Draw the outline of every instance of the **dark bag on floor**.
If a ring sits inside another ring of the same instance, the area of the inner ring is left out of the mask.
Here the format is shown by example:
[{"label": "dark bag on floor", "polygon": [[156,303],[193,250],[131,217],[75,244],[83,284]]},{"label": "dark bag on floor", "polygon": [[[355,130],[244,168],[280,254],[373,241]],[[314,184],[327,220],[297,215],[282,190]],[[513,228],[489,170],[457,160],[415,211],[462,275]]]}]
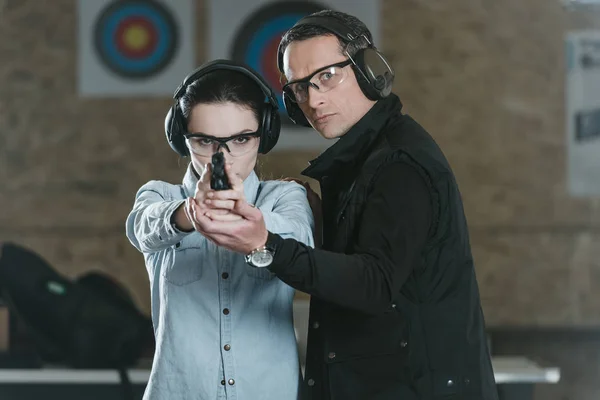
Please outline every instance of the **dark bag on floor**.
[{"label": "dark bag on floor", "polygon": [[28,332],[35,342],[41,358],[48,362],[65,364],[75,368],[104,368],[119,369],[122,378],[128,379],[125,369],[135,364],[154,336],[150,319],[141,314],[124,288],[104,274],[93,272],[85,275],[74,281],[59,274],[42,258],[26,248],[5,242],[0,249],[0,296],[7,302],[10,309],[27,328]]}]

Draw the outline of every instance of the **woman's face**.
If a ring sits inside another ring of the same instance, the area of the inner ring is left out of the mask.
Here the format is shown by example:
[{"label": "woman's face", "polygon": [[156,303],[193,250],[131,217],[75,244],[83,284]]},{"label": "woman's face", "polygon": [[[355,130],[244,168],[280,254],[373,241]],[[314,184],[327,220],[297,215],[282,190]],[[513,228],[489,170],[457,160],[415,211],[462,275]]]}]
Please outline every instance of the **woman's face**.
[{"label": "woman's face", "polygon": [[[230,165],[233,173],[243,180],[248,177],[256,165],[260,138],[256,136],[248,135],[257,132],[259,125],[255,115],[251,110],[231,102],[210,104],[197,104],[191,110],[188,121],[188,133],[202,135],[186,139],[186,144],[190,150],[192,164],[198,174],[202,175],[207,164],[211,163],[212,156],[217,150],[222,151],[225,157],[225,162]],[[227,148],[216,140],[225,138],[231,138],[226,143]]]}]

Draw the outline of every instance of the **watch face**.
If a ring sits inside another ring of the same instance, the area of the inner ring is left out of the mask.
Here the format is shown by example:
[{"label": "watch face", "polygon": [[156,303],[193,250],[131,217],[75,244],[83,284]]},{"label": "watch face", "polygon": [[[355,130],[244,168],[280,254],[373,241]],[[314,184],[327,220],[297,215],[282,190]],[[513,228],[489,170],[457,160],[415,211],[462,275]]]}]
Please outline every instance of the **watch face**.
[{"label": "watch face", "polygon": [[264,267],[268,266],[272,263],[273,259],[273,255],[270,252],[266,251],[258,251],[252,255],[251,260],[252,264],[257,267]]}]

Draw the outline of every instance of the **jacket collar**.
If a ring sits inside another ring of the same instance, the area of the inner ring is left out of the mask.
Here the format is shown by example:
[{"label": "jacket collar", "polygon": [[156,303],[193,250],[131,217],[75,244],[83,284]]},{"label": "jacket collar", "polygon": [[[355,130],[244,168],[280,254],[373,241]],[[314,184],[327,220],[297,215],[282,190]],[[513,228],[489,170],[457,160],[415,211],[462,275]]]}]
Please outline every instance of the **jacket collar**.
[{"label": "jacket collar", "polygon": [[[253,170],[248,177],[244,181],[244,192],[246,200],[249,203],[255,205],[256,200],[260,183],[258,177]],[[189,163],[187,170],[183,178],[182,185],[185,197],[193,197],[195,193],[197,183],[199,178],[193,168],[192,163]]]},{"label": "jacket collar", "polygon": [[309,162],[310,165],[301,173],[311,178],[319,180],[326,175],[335,175],[341,171],[346,170],[361,161],[381,132],[391,115],[401,112],[402,106],[400,99],[394,93],[387,97],[387,98],[380,100],[344,135],[336,142],[315,159]]}]

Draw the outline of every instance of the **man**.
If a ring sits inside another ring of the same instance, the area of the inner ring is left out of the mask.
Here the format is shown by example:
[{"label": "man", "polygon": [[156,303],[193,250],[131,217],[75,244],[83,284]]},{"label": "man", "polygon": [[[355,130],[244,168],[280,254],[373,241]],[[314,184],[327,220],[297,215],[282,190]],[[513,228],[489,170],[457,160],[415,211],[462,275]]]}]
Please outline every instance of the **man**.
[{"label": "man", "polygon": [[431,136],[415,120],[401,112],[402,105],[396,95],[390,94],[393,72],[381,54],[371,45],[372,37],[365,25],[356,18],[339,12],[323,11],[301,19],[281,40],[279,65],[287,80],[284,90],[286,109],[296,123],[308,123],[326,139],[340,139],[310,164],[303,174],[319,180],[322,194],[323,230],[322,248],[316,249],[266,231],[261,212],[232,192],[212,192],[212,205],[232,209],[245,218],[233,223],[220,223],[205,216],[207,205],[197,205],[195,227],[218,244],[247,255],[248,264],[256,268],[267,268],[288,284],[311,295],[305,389],[308,399],[379,400],[390,399],[497,399],[470,245],[467,224],[459,191],[449,164]]}]

